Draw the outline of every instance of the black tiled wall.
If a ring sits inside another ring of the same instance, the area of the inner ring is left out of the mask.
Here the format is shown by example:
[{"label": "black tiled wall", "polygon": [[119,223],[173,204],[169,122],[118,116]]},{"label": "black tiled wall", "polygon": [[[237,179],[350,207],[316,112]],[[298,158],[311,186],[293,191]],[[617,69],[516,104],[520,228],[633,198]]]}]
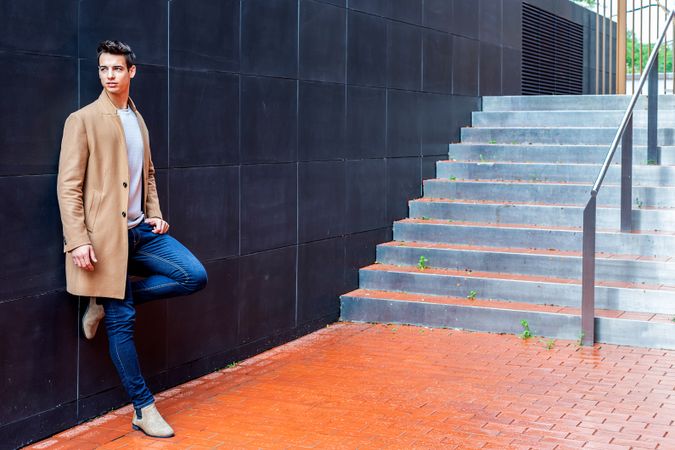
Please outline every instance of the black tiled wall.
[{"label": "black tiled wall", "polygon": [[[0,187],[1,241],[5,249],[0,272],[0,397],[0,446],[15,447],[63,429],[127,402],[108,356],[104,331],[91,343],[78,339],[78,320],[85,302],[65,294],[60,224],[55,192],[55,179],[63,122],[70,112],[93,101],[100,92],[95,66],[95,44],[105,38],[126,40],[140,58],[131,92],[149,126],[162,208],[176,236],[204,261],[210,280],[207,289],[191,297],[166,300],[139,306],[136,335],[142,365],[153,390],[167,388],[335,321],[339,315],[339,295],[358,286],[358,268],[373,262],[376,244],[391,239],[391,222],[407,216],[407,200],[420,196],[422,179],[435,176],[435,162],[447,156],[447,143],[459,141],[459,127],[469,125],[471,111],[480,108],[480,95],[519,94],[521,43],[519,0],[54,0],[4,0],[0,2],[0,67],[4,88],[0,111]],[[578,7],[560,8],[561,2],[532,0],[536,4],[590,27],[595,25]]]}]

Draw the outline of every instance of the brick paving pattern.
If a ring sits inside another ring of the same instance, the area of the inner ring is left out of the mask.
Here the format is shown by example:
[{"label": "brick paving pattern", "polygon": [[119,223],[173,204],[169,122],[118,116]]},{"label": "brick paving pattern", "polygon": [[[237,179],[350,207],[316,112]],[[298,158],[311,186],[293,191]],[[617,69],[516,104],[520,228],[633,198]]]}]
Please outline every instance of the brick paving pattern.
[{"label": "brick paving pattern", "polygon": [[338,323],[295,341],[158,395],[158,405],[178,434],[172,439],[153,439],[131,430],[129,406],[64,432],[30,447],[35,449],[146,448],[204,449],[209,448],[364,448],[605,449],[675,449],[675,352],[604,344],[582,349],[574,341],[556,341],[551,349],[541,338],[523,340],[515,336],[393,325]]}]

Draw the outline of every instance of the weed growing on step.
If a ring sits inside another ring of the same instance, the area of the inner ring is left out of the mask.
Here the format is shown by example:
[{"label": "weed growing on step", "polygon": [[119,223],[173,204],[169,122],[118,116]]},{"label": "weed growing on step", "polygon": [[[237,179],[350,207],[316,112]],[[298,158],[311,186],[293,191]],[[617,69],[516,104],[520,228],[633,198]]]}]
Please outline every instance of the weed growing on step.
[{"label": "weed growing on step", "polygon": [[486,162],[486,161],[483,155],[481,154],[479,154],[479,158],[481,162]]},{"label": "weed growing on step", "polygon": [[489,144],[495,144],[498,142],[494,139],[490,139],[492,140],[488,141]]},{"label": "weed growing on step", "polygon": [[226,365],[226,368],[229,369],[236,367],[239,363],[236,361],[231,362],[230,364]]},{"label": "weed growing on step", "polygon": [[529,324],[527,320],[524,319],[520,321],[521,326],[523,327],[523,331],[519,334],[519,337],[524,340],[529,339],[533,336],[533,335],[529,327]]},{"label": "weed growing on step", "polygon": [[425,216],[423,216],[422,215],[421,220],[429,220],[429,217]]},{"label": "weed growing on step", "polygon": [[635,200],[636,205],[638,208],[642,208],[643,204],[643,202],[638,198],[640,197],[636,197]]},{"label": "weed growing on step", "polygon": [[456,181],[456,176],[451,176],[448,178],[452,181]]},{"label": "weed growing on step", "polygon": [[428,267],[428,263],[429,259],[422,255],[421,255],[417,266],[419,270],[424,270]]},{"label": "weed growing on step", "polygon": [[542,342],[547,350],[550,350],[554,348],[555,344],[555,339],[551,339],[543,340],[543,339],[539,341]]},{"label": "weed growing on step", "polygon": [[477,295],[477,291],[475,290],[470,290],[467,296],[467,299],[471,300],[475,300],[475,299]]},{"label": "weed growing on step", "polygon": [[657,164],[656,160],[652,159],[648,159],[647,161],[647,165],[655,165]]},{"label": "weed growing on step", "polygon": [[583,340],[585,336],[585,334],[582,330],[579,334],[578,341],[577,339],[577,344],[580,348],[583,344]]}]

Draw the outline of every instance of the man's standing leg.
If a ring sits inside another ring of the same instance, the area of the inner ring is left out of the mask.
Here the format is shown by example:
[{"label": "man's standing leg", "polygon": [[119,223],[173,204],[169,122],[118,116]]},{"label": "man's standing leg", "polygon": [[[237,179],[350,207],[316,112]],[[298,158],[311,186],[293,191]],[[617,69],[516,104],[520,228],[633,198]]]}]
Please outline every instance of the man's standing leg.
[{"label": "man's standing leg", "polygon": [[105,323],[108,335],[110,356],[116,368],[125,389],[132,401],[135,410],[132,424],[135,429],[139,429],[148,435],[155,437],[170,437],[174,435],[173,429],[166,423],[157,410],[154,403],[154,398],[147,386],[141,371],[133,336],[136,313],[131,288],[131,283],[127,281],[125,300],[107,299],[101,299],[105,310]]}]

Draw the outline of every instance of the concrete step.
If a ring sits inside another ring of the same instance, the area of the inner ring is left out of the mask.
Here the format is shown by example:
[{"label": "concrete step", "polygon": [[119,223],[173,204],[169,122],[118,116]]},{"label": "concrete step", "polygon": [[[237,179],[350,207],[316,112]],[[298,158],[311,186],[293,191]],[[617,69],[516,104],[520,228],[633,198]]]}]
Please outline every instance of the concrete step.
[{"label": "concrete step", "polygon": [[[421,271],[415,267],[382,265],[376,264],[360,270],[360,289],[381,290],[426,295],[438,295],[465,298],[477,297],[488,300],[514,301],[537,305],[553,305],[561,307],[576,307],[580,306],[581,290],[581,282],[573,279],[471,271],[448,270],[432,268]],[[675,314],[675,289],[660,289],[650,285],[646,289],[637,284],[605,282],[605,285],[596,285],[596,308],[670,315]]]},{"label": "concrete step", "polygon": [[[429,198],[409,202],[409,218],[452,220],[475,222],[485,222],[499,224],[516,224],[525,223],[543,226],[581,227],[582,223],[584,206],[535,204],[457,200],[433,199]],[[648,231],[661,230],[675,230],[675,209],[638,209],[634,208],[632,212],[634,230]],[[597,212],[597,227],[601,228],[620,229],[620,208],[616,207],[598,207]]]},{"label": "concrete step", "polygon": [[[498,181],[484,181],[437,179],[424,180],[424,197],[436,199],[473,200],[482,200],[494,202],[506,202],[574,205],[585,206],[590,197],[591,181],[583,184],[579,183]],[[635,209],[654,207],[661,208],[670,208],[675,207],[675,187],[634,186],[633,191],[633,205]],[[616,207],[620,205],[620,186],[613,184],[603,184],[598,196],[598,205]]]},{"label": "concrete step", "polygon": [[[472,127],[612,127],[617,128],[625,114],[624,110],[610,111],[612,110],[578,111],[565,110],[561,111],[482,111],[472,113]],[[675,110],[659,110],[657,125],[666,125],[675,123]],[[647,128],[647,110],[641,110],[634,113],[633,122],[634,127]]]},{"label": "concrete step", "polygon": [[[506,247],[476,246],[461,244],[425,244],[413,242],[390,242],[377,246],[377,262],[384,265],[417,266],[421,257],[425,258],[427,268],[498,273],[547,277],[563,277],[581,282],[581,252],[567,252]],[[642,283],[657,287],[662,285],[675,287],[675,262],[672,258],[654,259],[635,259],[640,255],[597,254],[596,259],[596,280],[600,282],[607,281],[614,282],[618,281],[637,284]],[[672,300],[668,311],[658,311],[675,313],[675,291],[668,294]],[[614,309],[633,310],[627,304]]]},{"label": "concrete step", "polygon": [[[486,160],[481,162],[441,161],[437,162],[437,178],[458,179],[537,181],[569,182],[580,183],[592,183],[597,177],[601,168],[600,164],[531,163],[490,162]],[[633,169],[633,185],[662,186],[675,186],[675,166],[635,165]],[[621,184],[621,167],[616,165],[609,168],[603,184]]]},{"label": "concrete step", "polygon": [[[617,131],[615,127],[596,128],[580,127],[513,127],[509,128],[491,127],[482,127],[478,128],[461,128],[461,142],[466,143],[523,144],[561,144],[565,145],[584,144],[599,144],[610,145]],[[658,145],[675,146],[675,128],[666,128],[660,127],[658,131]],[[647,145],[647,128],[634,128],[633,142],[637,145]]]},{"label": "concrete step", "polygon": [[[627,95],[561,95],[559,96],[518,96],[482,97],[482,111],[540,111],[563,110],[626,110],[631,97]],[[658,95],[658,111],[675,109],[675,95]],[[636,111],[647,109],[647,96],[641,96],[635,106]]]},{"label": "concrete step", "polygon": [[[469,330],[519,334],[523,331],[522,320],[527,321],[530,330],[536,336],[564,339],[580,339],[580,319],[579,310],[514,302],[503,302],[434,296],[407,294],[360,289],[341,296],[341,320],[363,322],[397,323],[449,328],[459,328]],[[664,317],[631,313],[604,312],[598,309],[596,320],[596,342],[670,349],[675,349],[675,326]]]},{"label": "concrete step", "polygon": [[[539,144],[525,145],[515,144],[460,143],[449,145],[448,154],[450,160],[479,161],[523,162],[597,164],[602,164],[609,149],[609,144],[605,145],[549,145]],[[675,146],[661,146],[662,165],[675,165]],[[635,164],[647,164],[647,150],[646,146],[633,145],[633,158]],[[611,163],[620,164],[620,145]]]},{"label": "concrete step", "polygon": [[[520,248],[548,249],[580,252],[582,247],[582,233],[580,228],[550,228],[527,225],[499,225],[486,223],[454,222],[431,220],[405,219],[394,223],[393,236],[395,241],[474,245],[481,246],[506,246]],[[675,254],[675,234],[642,232],[638,233],[628,233],[599,229],[596,238],[596,252],[638,255],[649,257],[669,257]]]}]

